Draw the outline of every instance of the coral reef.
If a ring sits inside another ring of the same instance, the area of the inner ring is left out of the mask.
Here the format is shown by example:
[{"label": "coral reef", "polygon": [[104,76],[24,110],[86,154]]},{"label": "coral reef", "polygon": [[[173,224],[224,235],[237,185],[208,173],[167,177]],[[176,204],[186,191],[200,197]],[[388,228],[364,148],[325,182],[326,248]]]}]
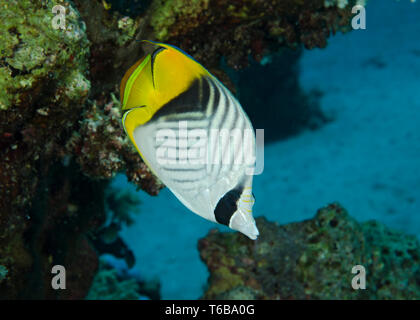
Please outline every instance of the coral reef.
[{"label": "coral reef", "polygon": [[180,0],[167,1],[155,0],[150,7],[150,24],[154,31],[155,37],[159,40],[177,44],[207,66],[212,67],[217,66],[220,56],[225,56],[229,67],[240,68],[248,64],[247,55],[252,54],[258,62],[266,52],[286,45],[295,47],[302,42],[306,48],[326,47],[328,37],[338,31],[346,31],[350,29],[351,7],[358,2],[353,0],[344,2],[302,1],[291,0],[283,1],[247,0],[243,1],[199,0],[190,1]]},{"label": "coral reef", "polygon": [[[77,119],[90,90],[90,83],[86,76],[86,70],[88,63],[89,46],[83,23],[75,9],[69,4],[58,1],[38,2],[24,1],[2,1],[0,5],[0,17],[2,24],[0,31],[1,42],[0,47],[0,143],[1,149],[0,168],[0,263],[6,266],[9,271],[8,280],[1,283],[0,296],[15,297],[24,285],[22,274],[27,274],[32,266],[33,260],[24,243],[24,233],[31,222],[28,210],[40,184],[41,176],[45,176],[63,141],[72,131],[72,126]],[[57,30],[52,27],[52,7],[60,2],[68,11],[65,30]]]},{"label": "coral reef", "polygon": [[104,263],[105,262],[101,261],[99,270],[94,279],[93,280],[92,285],[86,297],[87,300],[140,300],[139,285],[134,279],[123,280],[119,279],[117,271]]},{"label": "coral reef", "polygon": [[[54,0],[36,2],[25,0],[0,2],[0,17],[3,22],[0,31],[1,42],[0,47],[0,207],[0,262],[8,271],[7,277],[0,285],[0,298],[83,298],[97,269],[97,255],[86,235],[99,228],[105,219],[104,192],[107,182],[100,179],[112,177],[117,171],[125,169],[130,180],[156,195],[160,188],[129,142],[124,138],[117,109],[109,92],[105,94],[106,86],[95,83],[96,79],[89,72],[91,53],[91,44],[86,33],[86,25],[70,2]],[[72,289],[61,295],[50,290],[51,266],[61,263],[69,268],[69,282],[73,282]],[[118,36],[118,43],[123,47],[134,32],[133,20],[122,18],[116,21],[115,32]],[[56,5],[62,5],[66,10],[65,30],[53,28],[52,21],[55,16],[51,9]],[[92,82],[100,93],[87,100],[92,93]],[[85,170],[82,174],[75,162]],[[105,131],[96,134],[96,129]],[[116,80],[112,87],[118,87]]]},{"label": "coral reef", "polygon": [[34,194],[38,175],[44,163],[48,163],[64,137],[71,132],[71,127],[77,119],[89,92],[90,84],[86,77],[89,49],[83,23],[78,14],[68,3],[65,4],[68,10],[66,30],[55,30],[51,25],[51,10],[56,1],[51,1],[46,4],[34,4],[30,1],[11,1],[2,3],[0,18],[4,23],[0,31],[0,36],[3,40],[0,46],[0,71],[1,75],[0,112],[0,143],[2,152],[0,180],[2,184],[0,199],[10,198],[14,201],[0,204],[4,212],[4,205],[26,206]]},{"label": "coral reef", "polygon": [[91,82],[95,84],[91,86],[91,98],[96,100],[97,105],[102,105],[104,106],[112,100],[110,96],[111,92],[117,93],[121,79],[125,71],[141,57],[144,55],[141,45],[137,40],[147,36],[144,33],[146,17],[144,14],[133,18],[121,15],[118,11],[114,11],[110,8],[100,1],[91,1],[75,0],[74,2],[80,13],[86,25],[87,35],[90,42],[89,74]]},{"label": "coral reef", "polygon": [[160,283],[147,283],[140,281],[125,274],[121,274],[101,259],[98,273],[96,274],[91,287],[86,297],[87,300],[129,300],[160,299]]},{"label": "coral reef", "polygon": [[[335,6],[339,8],[345,8],[349,3],[349,1],[347,0],[325,0],[324,2],[324,6],[327,7],[333,7]],[[358,5],[362,5],[363,7],[366,3],[366,1],[364,0],[358,0],[353,4]]]},{"label": "coral reef", "polygon": [[100,254],[109,253],[115,257],[124,259],[129,268],[134,267],[135,259],[134,255],[119,235],[119,233],[123,227],[130,226],[134,221],[132,215],[139,212],[139,206],[140,202],[137,194],[126,191],[122,191],[112,187],[108,186],[105,192],[105,196],[106,222],[92,234],[90,238],[95,248]]},{"label": "coral reef", "polygon": [[125,15],[132,17],[136,17],[143,13],[148,7],[150,5],[151,1],[152,0],[109,0],[104,2],[108,9],[109,10],[113,11],[117,11],[122,14]]},{"label": "coral reef", "polygon": [[151,172],[141,159],[129,140],[123,131],[121,123],[121,115],[119,103],[112,94],[112,100],[106,104],[103,108],[98,107],[94,101],[91,106],[86,108],[83,114],[78,131],[75,131],[66,144],[66,151],[74,156],[76,161],[81,167],[84,173],[93,178],[110,178],[114,177],[116,173],[126,169],[126,174],[129,180],[142,188],[151,194],[156,195],[163,186]]},{"label": "coral reef", "polygon": [[[24,288],[18,288],[17,298],[79,299],[84,297],[96,272],[98,265],[97,254],[87,235],[105,222],[104,207],[104,191],[107,185],[106,181],[95,181],[90,179],[83,174],[72,160],[69,164],[56,164],[50,167],[48,174],[42,179],[32,207],[27,212],[28,226],[23,235],[25,240],[25,247],[31,259],[31,265],[26,272],[18,275],[24,282]],[[66,268],[67,290],[52,290],[51,285],[52,276],[51,271],[53,265],[62,265]],[[2,297],[14,298],[5,287],[0,293]],[[16,263],[10,266],[11,271],[16,272],[21,271]],[[16,286],[17,284],[12,278],[4,284]]]},{"label": "coral reef", "polygon": [[[265,218],[256,218],[261,236],[257,241],[253,242],[238,233],[225,233],[213,232],[199,241],[199,248],[202,260],[206,263],[210,271],[209,286],[204,296],[205,299],[420,299],[420,244],[414,236],[408,236],[391,230],[377,222],[358,223],[338,204],[332,204],[319,210],[314,218],[306,221],[279,226],[275,223],[268,222]],[[354,290],[351,285],[354,275],[351,271],[354,265],[363,265],[366,269],[366,290]]]}]

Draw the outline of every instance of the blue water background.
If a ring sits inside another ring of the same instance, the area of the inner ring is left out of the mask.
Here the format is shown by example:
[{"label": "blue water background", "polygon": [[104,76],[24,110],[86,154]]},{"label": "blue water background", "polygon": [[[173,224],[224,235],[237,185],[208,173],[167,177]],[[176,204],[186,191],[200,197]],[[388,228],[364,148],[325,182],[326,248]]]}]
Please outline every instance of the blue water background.
[{"label": "blue water background", "polygon": [[[336,200],[346,207],[351,215],[361,221],[376,219],[395,229],[420,236],[420,4],[404,0],[397,2],[390,0],[371,0],[367,8],[367,29],[334,36],[326,49],[317,49],[305,52],[301,62],[301,85],[307,91],[315,88],[325,93],[321,102],[323,111],[335,120],[316,131],[306,131],[289,139],[265,146],[265,168],[263,174],[254,178],[254,191],[257,201],[253,211],[255,216],[264,215],[270,220],[286,223],[313,217],[317,209]],[[152,197],[141,191],[137,192],[142,202],[134,225],[122,231],[122,236],[134,252],[137,262],[131,273],[144,279],[158,278],[162,284],[162,298],[167,299],[196,299],[203,293],[208,275],[205,265],[200,261],[197,249],[197,240],[206,235],[210,228],[228,229],[207,221],[187,210],[168,190],[164,188],[158,197]],[[127,183],[124,176],[118,176],[112,183],[119,188],[135,191],[133,186]]]}]

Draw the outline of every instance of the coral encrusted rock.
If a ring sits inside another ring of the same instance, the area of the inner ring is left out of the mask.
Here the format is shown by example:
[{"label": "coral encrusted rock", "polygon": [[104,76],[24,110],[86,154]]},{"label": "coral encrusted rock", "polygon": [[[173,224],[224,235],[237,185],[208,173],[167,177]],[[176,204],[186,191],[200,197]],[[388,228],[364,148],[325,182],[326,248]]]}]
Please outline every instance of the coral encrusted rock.
[{"label": "coral encrusted rock", "polygon": [[[213,232],[199,241],[199,248],[202,260],[206,263],[210,273],[209,286],[203,298],[208,299],[420,299],[420,245],[417,238],[394,231],[377,222],[358,223],[338,204],[332,204],[319,210],[313,219],[281,226],[268,221],[264,218],[257,218],[257,224],[260,230],[260,238],[255,242],[238,233],[227,233]],[[362,265],[366,271],[366,289],[354,290],[352,286],[353,273],[352,268],[356,265]]]},{"label": "coral encrusted rock", "polygon": [[250,53],[258,60],[268,51],[284,46],[296,46],[303,43],[306,48],[323,47],[327,46],[327,38],[339,31],[347,31],[351,29],[350,22],[353,15],[351,10],[354,5],[361,2],[356,0],[340,1],[325,1],[276,0],[272,1],[262,0],[174,0],[170,1],[154,0],[149,9],[150,23],[156,39],[178,45],[198,60],[212,67],[217,65],[221,56],[226,57],[227,64],[235,69],[248,65],[247,58]]},{"label": "coral encrusted rock", "polygon": [[[32,223],[28,209],[40,185],[41,177],[46,175],[66,137],[70,135],[73,125],[77,120],[89,93],[90,85],[86,72],[88,63],[89,43],[86,36],[84,24],[78,13],[68,2],[56,1],[9,0],[0,2],[0,156],[0,263],[9,270],[6,280],[0,284],[0,297],[17,297],[25,283],[24,275],[32,268],[33,257],[24,241],[24,233],[28,225]],[[55,29],[52,23],[55,15],[52,11],[53,6],[61,4],[67,11],[65,29]]]}]

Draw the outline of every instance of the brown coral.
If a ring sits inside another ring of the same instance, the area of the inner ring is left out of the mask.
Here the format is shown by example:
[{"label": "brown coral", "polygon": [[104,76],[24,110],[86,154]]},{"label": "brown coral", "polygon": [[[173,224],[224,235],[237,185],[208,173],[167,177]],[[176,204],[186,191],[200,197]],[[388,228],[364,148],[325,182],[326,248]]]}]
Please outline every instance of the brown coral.
[{"label": "brown coral", "polygon": [[188,2],[177,0],[167,2],[155,0],[149,10],[151,18],[150,23],[157,39],[178,45],[208,66],[218,66],[220,56],[225,57],[229,66],[237,69],[248,65],[248,55],[252,54],[258,61],[265,53],[285,45],[295,47],[302,43],[306,48],[325,47],[327,43],[327,38],[339,30],[346,31],[350,29],[351,8],[356,2],[351,0],[345,8],[339,8],[335,6],[326,7],[323,1],[315,1],[305,2],[293,0],[282,1],[248,0],[244,1],[200,0]]},{"label": "brown coral", "polygon": [[[275,223],[268,222],[265,218],[257,218],[257,224],[260,230],[260,238],[256,241],[252,241],[238,233],[212,233],[199,242],[200,255],[210,270],[209,287],[203,298],[210,299],[390,299],[420,299],[420,292],[418,284],[420,280],[420,244],[414,236],[407,236],[391,230],[377,222],[357,223],[339,204],[332,204],[319,210],[316,216],[311,220],[279,226]],[[352,285],[352,267],[359,264],[366,268],[366,290],[353,290]]]}]

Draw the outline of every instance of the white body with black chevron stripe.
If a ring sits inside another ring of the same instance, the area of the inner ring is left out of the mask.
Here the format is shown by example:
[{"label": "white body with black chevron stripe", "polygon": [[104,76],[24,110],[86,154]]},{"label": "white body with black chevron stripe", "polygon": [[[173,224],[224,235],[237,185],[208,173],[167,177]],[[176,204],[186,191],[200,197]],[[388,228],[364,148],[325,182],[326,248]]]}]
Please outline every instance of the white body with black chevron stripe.
[{"label": "white body with black chevron stripe", "polygon": [[[199,79],[186,91],[165,105],[146,123],[135,128],[133,135],[135,142],[148,166],[187,208],[206,219],[224,224],[243,233],[253,240],[259,235],[252,213],[254,198],[252,192],[253,170],[255,163],[251,160],[255,154],[255,136],[252,125],[239,103],[227,89],[215,77],[206,76]],[[242,139],[225,139],[222,132],[242,134]],[[222,158],[230,153],[225,151],[229,149],[233,158]]]}]

